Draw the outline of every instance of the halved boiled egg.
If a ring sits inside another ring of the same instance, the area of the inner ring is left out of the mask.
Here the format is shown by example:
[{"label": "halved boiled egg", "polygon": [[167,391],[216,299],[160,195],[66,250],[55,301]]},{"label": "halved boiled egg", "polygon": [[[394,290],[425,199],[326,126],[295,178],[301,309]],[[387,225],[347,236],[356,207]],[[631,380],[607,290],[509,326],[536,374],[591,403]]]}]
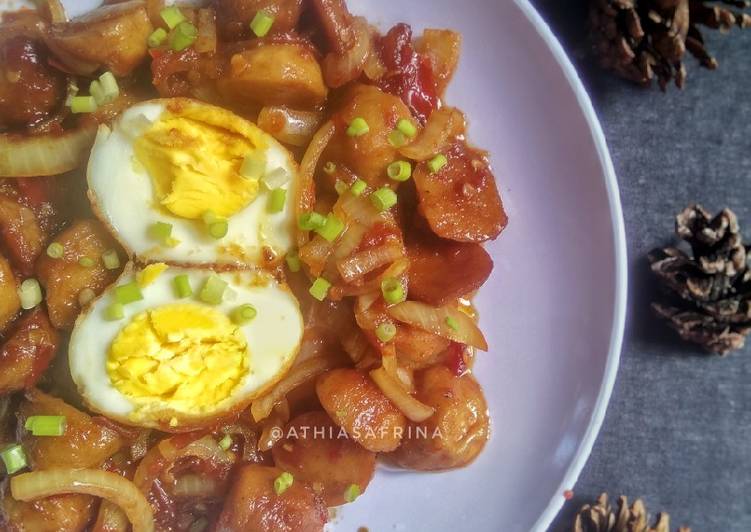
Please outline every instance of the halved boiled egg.
[{"label": "halved boiled egg", "polygon": [[303,332],[303,321],[297,301],[288,289],[266,273],[246,271],[215,273],[209,270],[168,267],[163,264],[152,264],[137,272],[129,265],[119,280],[79,316],[70,340],[69,361],[71,375],[87,405],[93,410],[127,424],[176,432],[186,431],[216,423],[217,418],[238,412],[280,380],[292,364],[298,352]]},{"label": "halved boiled egg", "polygon": [[298,183],[298,168],[292,156],[279,142],[250,122],[227,110],[190,99],[177,98],[142,102],[124,111],[111,128],[101,125],[91,155],[88,168],[89,196],[95,211],[125,248],[143,262],[161,261],[194,265],[263,265],[286,254],[292,246],[295,225],[294,204]]}]

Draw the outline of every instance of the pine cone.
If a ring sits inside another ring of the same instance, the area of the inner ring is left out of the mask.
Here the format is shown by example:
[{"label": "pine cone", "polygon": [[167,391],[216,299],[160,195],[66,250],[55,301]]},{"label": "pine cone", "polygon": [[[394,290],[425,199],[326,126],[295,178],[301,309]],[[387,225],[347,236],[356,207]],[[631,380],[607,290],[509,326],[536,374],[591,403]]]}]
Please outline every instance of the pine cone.
[{"label": "pine cone", "polygon": [[699,205],[689,207],[676,217],[676,235],[690,244],[692,252],[690,256],[676,247],[654,250],[648,256],[652,270],[663,283],[670,293],[670,300],[665,303],[653,303],[652,307],[659,316],[667,320],[683,339],[700,344],[709,351],[721,355],[725,355],[744,346],[745,338],[751,331],[751,271],[748,267],[748,258],[735,214],[727,208],[713,218]]},{"label": "pine cone", "polygon": [[723,4],[739,9],[745,9],[751,6],[751,0],[722,0],[715,2],[704,0],[590,0],[590,26],[597,54],[603,67],[610,69],[626,79],[647,86],[656,78],[663,91],[672,79],[680,89],[685,85],[686,71],[683,59],[687,50],[706,68],[715,69],[718,63],[706,49],[699,25],[726,32],[735,26],[742,28],[751,27],[751,15],[718,4]]},{"label": "pine cone", "polygon": [[[621,496],[618,500],[618,511],[614,512],[609,502],[607,493],[602,493],[598,499],[596,505],[585,505],[579,511],[574,521],[573,532],[670,532],[669,515],[665,513],[660,513],[653,527],[649,527],[647,513],[642,501],[638,498],[629,508],[626,496]],[[689,528],[680,527],[677,532],[691,532]]]}]

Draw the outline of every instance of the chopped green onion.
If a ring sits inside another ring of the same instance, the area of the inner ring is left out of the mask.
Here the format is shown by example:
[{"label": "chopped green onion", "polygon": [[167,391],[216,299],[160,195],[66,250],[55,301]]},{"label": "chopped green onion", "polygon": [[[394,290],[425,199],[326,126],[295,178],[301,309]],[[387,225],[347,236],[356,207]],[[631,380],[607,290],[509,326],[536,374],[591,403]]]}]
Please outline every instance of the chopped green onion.
[{"label": "chopped green onion", "polygon": [[301,215],[298,221],[298,227],[302,230],[307,231],[316,230],[322,228],[326,223],[326,217],[316,212],[312,212],[308,213],[305,213]]},{"label": "chopped green onion", "polygon": [[177,52],[183,51],[194,43],[198,36],[198,30],[195,25],[189,22],[182,22],[173,31],[170,44],[172,49]]},{"label": "chopped green onion", "polygon": [[355,501],[361,494],[361,490],[359,485],[355,484],[351,484],[345,491],[344,496],[346,502],[351,503]]},{"label": "chopped green onion", "polygon": [[206,210],[202,215],[202,219],[205,225],[209,226],[213,223],[219,220],[221,218],[212,210]]},{"label": "chopped green onion", "polygon": [[168,36],[168,34],[164,28],[158,28],[150,35],[147,42],[149,47],[153,48],[161,46],[164,43]]},{"label": "chopped green onion", "polygon": [[331,283],[325,279],[319,276],[314,282],[309,290],[310,295],[311,295],[316,299],[321,302],[325,300],[331,287]]},{"label": "chopped green onion", "polygon": [[99,77],[99,81],[103,90],[106,104],[112,102],[118,98],[120,94],[120,91],[118,83],[114,75],[108,71],[103,74]]},{"label": "chopped green onion", "polygon": [[67,88],[67,94],[65,104],[66,108],[71,106],[72,98],[76,96],[79,92],[79,87],[75,81],[69,81]]},{"label": "chopped green onion", "polygon": [[40,283],[35,279],[31,278],[23,281],[18,289],[18,293],[22,308],[25,310],[29,310],[35,307],[41,303],[43,298]]},{"label": "chopped green onion", "polygon": [[76,96],[71,99],[71,104],[70,106],[72,114],[92,113],[97,110],[97,104],[95,98],[92,96]]},{"label": "chopped green onion", "polygon": [[277,495],[281,495],[290,487],[291,487],[294,481],[294,477],[288,472],[284,472],[275,479],[274,484],[274,489]]},{"label": "chopped green onion", "polygon": [[350,192],[357,197],[361,196],[367,188],[367,183],[361,179],[357,179],[350,188]]},{"label": "chopped green onion", "polygon": [[90,95],[95,99],[97,105],[100,106],[105,104],[105,97],[104,90],[101,84],[98,80],[93,80],[90,85],[89,90]]},{"label": "chopped green onion", "polygon": [[334,242],[344,230],[345,225],[343,221],[332,213],[327,216],[324,226],[315,230],[315,232],[329,242]]},{"label": "chopped green onion", "polygon": [[118,321],[124,319],[124,308],[123,304],[119,303],[114,303],[105,309],[105,319],[108,321]]},{"label": "chopped green onion", "polygon": [[79,265],[85,268],[91,268],[95,266],[96,262],[92,259],[88,257],[83,257],[78,260]]},{"label": "chopped green onion", "polygon": [[323,168],[324,173],[331,175],[335,173],[337,169],[337,165],[330,161],[326,162]]},{"label": "chopped green onion", "polygon": [[49,257],[55,259],[61,259],[64,255],[64,247],[61,243],[53,242],[48,247],[46,252]]},{"label": "chopped green onion", "polygon": [[231,318],[233,322],[239,325],[243,325],[248,323],[252,321],[257,315],[257,310],[253,305],[249,304],[245,304],[233,310],[231,314]]},{"label": "chopped green onion", "polygon": [[225,434],[225,435],[218,443],[220,448],[225,451],[229,450],[233,442],[232,438],[229,434]]},{"label": "chopped green onion", "polygon": [[272,28],[275,18],[265,11],[262,10],[257,12],[250,24],[250,28],[256,36],[260,38],[266,36]]},{"label": "chopped green onion", "polygon": [[5,448],[0,454],[0,456],[5,466],[7,474],[11,475],[27,467],[28,462],[24,450],[20,444],[16,444]]},{"label": "chopped green onion", "polygon": [[382,293],[385,301],[389,304],[397,304],[402,302],[407,298],[401,282],[396,278],[390,277],[383,280],[381,284]]},{"label": "chopped green onion", "polygon": [[228,220],[224,219],[220,219],[208,225],[208,231],[211,237],[217,240],[224,238],[228,234],[229,226]]},{"label": "chopped green onion", "polygon": [[286,257],[286,262],[289,269],[293,273],[298,273],[301,269],[301,262],[299,256],[295,253],[289,253]]},{"label": "chopped green onion", "polygon": [[173,280],[173,286],[177,297],[183,299],[192,296],[193,292],[188,275],[186,274],[182,274],[177,276]]},{"label": "chopped green onion", "polygon": [[269,190],[280,188],[285,185],[290,181],[290,174],[286,169],[279,167],[267,173],[262,179],[262,184]]},{"label": "chopped green onion", "polygon": [[335,190],[339,196],[350,190],[350,188],[344,181],[337,179],[334,186]]},{"label": "chopped green onion", "polygon": [[102,261],[106,270],[115,270],[119,268],[121,264],[119,256],[116,250],[111,249],[106,251],[102,255]]},{"label": "chopped green onion", "polygon": [[417,134],[417,129],[415,125],[411,121],[407,119],[400,119],[397,124],[397,130],[409,138],[414,138]]},{"label": "chopped green onion", "polygon": [[373,205],[380,211],[385,211],[391,208],[397,204],[397,196],[395,192],[389,188],[385,187],[377,190],[371,194],[370,198]]},{"label": "chopped green onion", "polygon": [[368,123],[361,117],[356,117],[349,125],[346,134],[351,137],[358,137],[367,134],[370,130]]},{"label": "chopped green onion", "polygon": [[137,282],[132,282],[127,284],[121,285],[116,287],[114,293],[116,302],[122,305],[124,305],[138,301],[143,300],[143,295]]},{"label": "chopped green onion", "polygon": [[389,133],[388,140],[391,145],[396,148],[401,148],[408,144],[409,139],[407,138],[405,134],[398,130],[394,130]]},{"label": "chopped green onion", "polygon": [[460,328],[458,321],[454,318],[450,316],[445,319],[445,321],[446,325],[451,329],[456,332],[458,332]]},{"label": "chopped green onion", "polygon": [[256,150],[246,156],[240,169],[240,174],[247,179],[258,180],[262,178],[266,172],[267,161],[265,153],[260,150]]},{"label": "chopped green onion", "polygon": [[401,182],[407,181],[411,177],[412,173],[412,168],[410,163],[406,161],[397,161],[388,165],[387,172],[388,176],[393,180]]},{"label": "chopped green onion", "polygon": [[383,322],[377,326],[376,331],[376,338],[383,343],[388,343],[393,340],[396,335],[397,331],[396,327],[393,323],[389,322]]},{"label": "chopped green onion", "polygon": [[171,237],[168,237],[163,243],[164,246],[169,248],[173,248],[179,245],[180,241],[175,238]]},{"label": "chopped green onion", "polygon": [[96,293],[93,289],[89,288],[84,288],[79,292],[78,297],[79,306],[84,307],[89,303],[96,297]]},{"label": "chopped green onion", "polygon": [[172,235],[173,225],[168,223],[160,222],[156,222],[149,227],[148,232],[149,237],[162,243],[166,243]]},{"label": "chopped green onion", "polygon": [[202,289],[198,297],[204,302],[208,304],[217,305],[221,303],[228,285],[225,281],[221,279],[218,275],[212,274],[207,280]]},{"label": "chopped green onion", "polygon": [[59,416],[45,415],[43,416],[30,416],[25,423],[25,429],[31,432],[33,436],[61,436],[65,433],[66,427],[66,416]]},{"label": "chopped green onion", "polygon": [[272,190],[267,208],[269,213],[278,213],[283,212],[286,200],[286,196],[287,190],[280,188]]},{"label": "chopped green onion", "polygon": [[448,162],[446,156],[442,154],[438,154],[432,159],[428,163],[428,168],[432,173],[436,173],[440,171]]},{"label": "chopped green onion", "polygon": [[171,6],[161,10],[160,15],[162,19],[170,29],[174,29],[176,27],[181,23],[187,20],[180,10],[177,6]]}]

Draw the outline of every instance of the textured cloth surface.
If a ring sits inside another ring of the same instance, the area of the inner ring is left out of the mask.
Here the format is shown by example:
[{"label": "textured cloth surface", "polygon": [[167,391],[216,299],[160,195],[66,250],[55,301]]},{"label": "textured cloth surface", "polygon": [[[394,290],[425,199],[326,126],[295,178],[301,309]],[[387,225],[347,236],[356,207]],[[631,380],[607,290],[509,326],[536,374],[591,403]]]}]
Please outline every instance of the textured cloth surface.
[{"label": "textured cloth surface", "polygon": [[690,74],[683,93],[672,87],[664,95],[656,88],[646,90],[613,77],[599,69],[590,54],[586,38],[586,0],[532,0],[571,56],[591,95],[606,134],[620,185],[628,242],[630,284],[628,320],[620,370],[606,419],[592,454],[574,490],[574,498],[566,504],[551,531],[567,531],[577,508],[607,490],[613,496],[643,497],[650,512],[668,511],[674,530],[680,524],[690,525],[695,532],[751,532],[751,346],[726,358],[706,357],[690,345],[681,343],[675,334],[653,317],[648,306],[656,288],[647,268],[646,252],[669,242],[673,230],[675,214],[694,201],[715,212],[726,205],[737,213],[747,241],[751,242],[751,32],[734,31],[731,37],[707,30],[708,48],[715,53],[721,68],[713,73],[700,68],[692,58],[686,59]]}]

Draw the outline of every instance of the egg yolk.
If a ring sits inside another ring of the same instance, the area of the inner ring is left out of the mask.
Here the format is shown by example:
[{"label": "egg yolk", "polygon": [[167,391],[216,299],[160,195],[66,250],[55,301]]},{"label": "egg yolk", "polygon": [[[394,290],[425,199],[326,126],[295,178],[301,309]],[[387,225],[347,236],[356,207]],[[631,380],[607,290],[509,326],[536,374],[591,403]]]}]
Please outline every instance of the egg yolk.
[{"label": "egg yolk", "polygon": [[246,338],[227,316],[213,309],[193,304],[172,304],[148,310],[137,315],[118,333],[109,350],[106,367],[113,386],[125,395],[145,404],[157,401],[168,404],[176,410],[194,413],[210,411],[220,402],[229,397],[248,371],[248,347]]},{"label": "egg yolk", "polygon": [[246,155],[258,149],[266,149],[263,135],[256,127],[230,112],[210,107],[194,106],[187,110],[169,109],[134,141],[135,158],[145,169],[151,177],[157,203],[174,215],[188,219],[198,219],[209,210],[223,217],[230,217],[247,207],[258,195],[259,180],[245,178],[239,172]]}]

